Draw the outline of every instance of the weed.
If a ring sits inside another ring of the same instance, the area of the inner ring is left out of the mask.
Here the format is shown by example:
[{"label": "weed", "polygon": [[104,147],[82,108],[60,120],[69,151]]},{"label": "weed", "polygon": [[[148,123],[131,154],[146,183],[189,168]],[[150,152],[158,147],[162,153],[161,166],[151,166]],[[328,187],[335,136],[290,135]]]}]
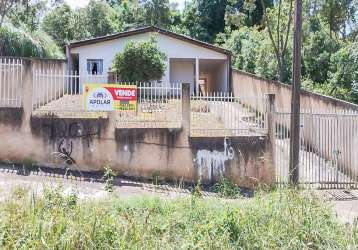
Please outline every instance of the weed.
[{"label": "weed", "polygon": [[13,198],[0,203],[0,248],[5,249],[142,249],[307,249],[358,249],[358,233],[357,228],[338,224],[332,215],[332,211],[311,194],[293,190],[279,190],[268,193],[260,192],[252,199],[244,199],[229,201],[215,198],[205,199],[198,199],[193,196],[178,200],[153,198],[109,199],[97,201],[78,201],[76,194],[64,195],[60,187],[47,189],[42,196],[34,196],[30,199],[20,199]]},{"label": "weed", "polygon": [[202,197],[202,191],[200,178],[197,183],[195,185],[191,193],[193,196],[198,198]]},{"label": "weed", "polygon": [[222,176],[219,182],[214,185],[212,189],[214,192],[218,193],[220,197],[224,198],[228,198],[233,199],[238,197],[240,193],[240,189],[237,184],[235,184],[223,176]]},{"label": "weed", "polygon": [[17,199],[21,199],[25,197],[26,196],[28,192],[28,188],[27,188],[23,186],[18,185],[16,186],[12,189],[12,197]]},{"label": "weed", "polygon": [[105,166],[104,169],[105,169],[103,178],[105,183],[105,190],[108,192],[113,192],[113,185],[114,179],[117,175],[118,174],[109,167],[111,166]]},{"label": "weed", "polygon": [[160,181],[160,171],[154,171],[152,175],[152,182],[154,185],[158,185]]}]

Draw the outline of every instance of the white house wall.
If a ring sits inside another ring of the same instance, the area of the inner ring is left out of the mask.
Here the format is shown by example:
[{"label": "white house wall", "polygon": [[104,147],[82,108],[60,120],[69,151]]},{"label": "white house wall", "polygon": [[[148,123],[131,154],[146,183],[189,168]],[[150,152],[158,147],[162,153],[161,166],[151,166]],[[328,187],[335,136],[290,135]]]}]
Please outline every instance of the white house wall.
[{"label": "white house wall", "polygon": [[228,63],[226,62],[221,64],[220,65],[216,72],[216,87],[217,91],[220,91],[225,92],[229,90],[228,88],[228,84],[224,84],[228,82]]},{"label": "white house wall", "polygon": [[[170,58],[183,58],[214,59],[222,59],[227,60],[227,55],[187,42],[154,32],[150,34],[146,33],[120,38],[112,40],[78,47],[71,49],[71,53],[79,53],[79,71],[84,73],[87,69],[87,59],[103,59],[103,70],[105,74],[112,66],[113,60],[116,54],[124,49],[125,45],[130,41],[138,42],[139,41],[148,40],[151,36],[155,38],[161,51],[165,53],[167,57],[167,65],[165,74],[162,78],[163,82],[170,82],[170,69],[169,64]],[[223,79],[227,77],[225,72],[225,76],[221,76]],[[176,81],[181,79],[172,79]],[[224,85],[228,85],[226,81]]]},{"label": "white house wall", "polygon": [[191,87],[191,91],[193,91],[194,81],[195,83],[194,76],[195,78],[194,65],[195,61],[184,60],[176,61],[174,60],[170,62],[170,83],[190,83]]}]

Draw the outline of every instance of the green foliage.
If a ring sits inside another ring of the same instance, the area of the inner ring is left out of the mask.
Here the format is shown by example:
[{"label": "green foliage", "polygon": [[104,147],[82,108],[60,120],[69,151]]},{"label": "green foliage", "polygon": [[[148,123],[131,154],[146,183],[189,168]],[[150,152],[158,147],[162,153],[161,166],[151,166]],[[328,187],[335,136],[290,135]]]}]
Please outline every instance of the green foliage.
[{"label": "green foliage", "polygon": [[12,25],[6,22],[0,29],[0,54],[4,56],[15,56],[30,57],[53,58],[65,58],[62,52],[53,40],[44,32],[40,30],[36,30],[32,32],[23,26],[17,28]]},{"label": "green foliage", "polygon": [[327,79],[330,66],[330,61],[332,53],[338,50],[339,46],[336,40],[332,39],[324,32],[322,30],[315,32],[310,32],[306,39],[303,54],[304,54],[303,58],[304,68],[305,75],[313,81],[317,83],[324,83]]},{"label": "green foliage", "polygon": [[353,43],[343,47],[336,52],[330,56],[329,69],[328,67],[327,73],[328,77],[324,83],[319,83],[315,82],[309,78],[304,80],[303,85],[306,89],[322,94],[353,102],[358,103],[358,48],[356,43]]},{"label": "green foliage", "polygon": [[[263,21],[263,6],[261,5],[261,1],[249,0],[231,0],[226,8],[226,12],[225,17],[226,25],[230,27],[239,27],[261,25]],[[273,7],[273,0],[264,0],[265,7]]]},{"label": "green foliage", "polygon": [[219,182],[214,185],[213,187],[213,191],[219,194],[220,197],[225,198],[232,198],[230,199],[236,198],[238,197],[240,193],[240,189],[237,184],[235,184],[228,179],[222,176]]},{"label": "green foliage", "polygon": [[268,194],[262,193],[251,199],[228,201],[213,198],[207,199],[197,199],[193,203],[191,197],[183,199],[174,200],[151,198],[114,199],[97,201],[80,201],[73,203],[69,203],[69,195],[65,195],[57,189],[48,189],[43,196],[24,197],[17,199],[9,199],[0,203],[0,247],[6,249],[160,249],[280,249],[284,248],[293,249],[357,249],[358,233],[357,228],[338,224],[332,215],[332,211],[321,204],[319,199],[311,194],[288,190],[272,192]]},{"label": "green foliage", "polygon": [[78,198],[77,192],[74,190],[68,195],[63,195],[63,187],[60,185],[57,186],[53,188],[47,187],[44,188],[43,199],[43,203],[44,209],[51,210],[51,209],[56,210],[60,210],[64,209],[67,210],[71,210],[77,206]]},{"label": "green foliage", "polygon": [[265,33],[259,31],[257,27],[243,27],[238,30],[227,29],[226,32],[218,35],[216,42],[223,47],[232,51],[233,53],[233,64],[235,68],[265,77],[271,79],[277,79],[277,62],[274,54],[273,53],[272,44]]},{"label": "green foliage", "polygon": [[86,15],[83,10],[73,11],[71,9],[66,3],[57,7],[46,16],[43,21],[42,26],[43,30],[53,37],[59,46],[65,46],[69,42],[73,40],[80,40],[91,36],[85,27],[87,20]]},{"label": "green foliage", "polygon": [[160,181],[160,171],[154,171],[152,175],[152,180],[154,185],[158,185]]},{"label": "green foliage", "polygon": [[109,167],[110,166],[105,166],[104,169],[105,169],[103,178],[105,183],[105,190],[108,192],[113,192],[113,185],[114,179],[117,175],[118,174]]},{"label": "green foliage", "polygon": [[10,21],[14,26],[19,27],[17,26],[25,25],[30,31],[34,31],[40,28],[41,23],[43,14],[47,11],[47,0],[40,0],[34,1],[25,0],[19,1],[10,9],[8,16]]},{"label": "green foliage", "polygon": [[225,13],[228,2],[227,0],[194,0],[189,2],[183,13],[183,23],[187,31],[186,33],[191,36],[200,40],[208,42],[213,42],[217,34],[224,31],[225,25]]},{"label": "green foliage", "polygon": [[117,14],[106,2],[98,0],[90,0],[89,4],[85,9],[85,13],[87,20],[87,25],[85,26],[87,30],[91,35],[91,37],[95,37],[107,35],[119,30],[122,28],[119,22],[119,18]]},{"label": "green foliage", "polygon": [[144,11],[144,23],[147,25],[152,25],[164,28],[167,28],[170,23],[170,15],[169,0],[146,0],[148,1],[144,1],[143,6],[142,4]]},{"label": "green foliage", "polygon": [[340,85],[346,87],[352,87],[353,84],[357,84],[358,78],[358,42],[346,45],[331,56],[331,64],[330,69],[328,74],[329,76],[329,80],[332,84],[336,85]]},{"label": "green foliage", "polygon": [[137,43],[131,42],[127,43],[123,51],[117,54],[114,60],[113,65],[113,69],[119,74],[122,81],[129,82],[143,82],[160,79],[163,75],[165,70],[165,65],[164,61],[166,58],[165,54],[160,51],[154,39]]},{"label": "green foliage", "polygon": [[198,181],[195,185],[194,188],[191,193],[194,196],[192,197],[200,198],[202,197],[202,193],[201,182],[199,179]]},{"label": "green foliage", "polygon": [[55,39],[58,45],[63,47],[69,42],[75,40],[80,40],[91,37],[96,37],[110,34],[122,29],[122,24],[115,10],[106,3],[102,1],[95,0],[91,0],[86,7],[74,11],[66,4],[59,5],[46,15],[42,24],[42,28]]}]

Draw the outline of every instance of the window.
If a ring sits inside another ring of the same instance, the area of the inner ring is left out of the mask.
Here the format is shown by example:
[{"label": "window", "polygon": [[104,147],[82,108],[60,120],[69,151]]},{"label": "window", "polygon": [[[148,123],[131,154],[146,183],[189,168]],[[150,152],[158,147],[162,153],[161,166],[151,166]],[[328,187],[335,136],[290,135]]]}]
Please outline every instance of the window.
[{"label": "window", "polygon": [[102,74],[103,72],[103,59],[87,59],[87,70],[88,74],[94,74],[94,75],[98,74]]}]

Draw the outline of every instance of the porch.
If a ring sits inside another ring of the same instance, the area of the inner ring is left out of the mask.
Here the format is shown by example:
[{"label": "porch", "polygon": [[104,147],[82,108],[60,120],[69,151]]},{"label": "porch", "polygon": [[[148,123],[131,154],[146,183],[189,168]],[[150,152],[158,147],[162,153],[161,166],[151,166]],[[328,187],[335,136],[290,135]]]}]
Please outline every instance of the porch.
[{"label": "porch", "polygon": [[226,60],[214,59],[185,58],[184,58],[170,58],[168,64],[169,62],[169,82],[182,83],[190,83],[191,89],[191,94],[204,95],[215,92],[228,92],[230,88],[229,87],[229,74],[230,74],[228,65]]}]

